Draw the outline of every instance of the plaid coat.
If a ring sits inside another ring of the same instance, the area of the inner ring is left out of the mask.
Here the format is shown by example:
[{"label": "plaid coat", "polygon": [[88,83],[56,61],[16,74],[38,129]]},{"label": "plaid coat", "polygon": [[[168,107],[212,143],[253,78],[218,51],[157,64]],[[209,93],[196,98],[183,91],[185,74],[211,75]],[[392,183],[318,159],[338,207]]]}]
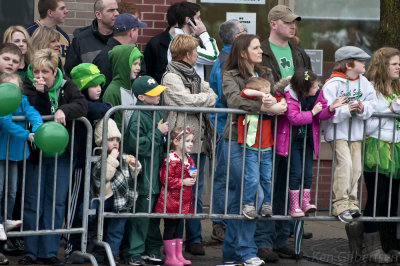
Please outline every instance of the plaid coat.
[{"label": "plaid coat", "polygon": [[[137,170],[135,175],[135,168],[128,164],[126,161],[129,155],[124,154],[122,157],[122,164],[119,163],[119,158],[114,158],[108,155],[106,168],[105,199],[114,196],[113,212],[124,212],[131,211],[133,205],[133,201],[137,198],[137,194],[134,190],[134,183],[138,173],[140,172],[142,167],[139,161],[137,159]],[[100,160],[92,167],[91,176],[91,197],[98,197],[100,192],[101,180],[100,181],[101,171],[101,162]]]}]

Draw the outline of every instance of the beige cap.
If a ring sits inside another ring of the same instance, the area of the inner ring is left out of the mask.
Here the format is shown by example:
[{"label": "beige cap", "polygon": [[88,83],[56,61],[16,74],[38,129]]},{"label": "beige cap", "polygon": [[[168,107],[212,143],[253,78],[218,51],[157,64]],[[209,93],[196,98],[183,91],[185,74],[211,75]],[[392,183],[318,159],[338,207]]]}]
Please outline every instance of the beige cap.
[{"label": "beige cap", "polygon": [[288,7],[284,5],[278,5],[274,7],[273,7],[268,14],[268,22],[275,21],[279,20],[280,19],[285,22],[292,22],[295,20],[300,21],[301,19],[301,17],[293,13],[293,11]]}]

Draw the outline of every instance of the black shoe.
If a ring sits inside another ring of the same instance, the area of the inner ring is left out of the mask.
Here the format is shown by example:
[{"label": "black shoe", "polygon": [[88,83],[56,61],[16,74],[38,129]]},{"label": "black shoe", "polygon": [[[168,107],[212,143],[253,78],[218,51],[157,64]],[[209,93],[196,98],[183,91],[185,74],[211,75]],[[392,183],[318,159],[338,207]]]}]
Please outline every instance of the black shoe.
[{"label": "black shoe", "polygon": [[26,265],[37,264],[37,262],[35,260],[28,256],[24,256],[23,258],[18,261],[18,264],[22,265]]},{"label": "black shoe", "polygon": [[261,259],[265,261],[266,263],[269,262],[276,262],[280,259],[279,258],[278,254],[273,251],[272,249],[268,248],[260,248],[259,250],[258,248],[257,256]]},{"label": "black shoe", "polygon": [[49,258],[37,258],[36,262],[41,264],[57,266],[63,266],[66,264],[60,260],[56,257],[51,257]]},{"label": "black shoe", "polygon": [[311,239],[313,236],[314,235],[310,232],[304,232],[303,235],[303,239]]},{"label": "black shoe", "polygon": [[279,256],[280,258],[293,259],[301,259],[303,255],[303,252],[299,252],[301,253],[297,255],[292,247],[290,247],[287,245],[273,251],[276,252]]},{"label": "black shoe", "polygon": [[185,247],[185,251],[191,253],[193,255],[205,255],[205,251],[203,246],[202,243],[194,243],[190,245]]},{"label": "black shoe", "polygon": [[24,251],[24,247],[23,240],[22,240],[19,238],[8,238],[3,247],[3,251],[2,251],[5,255],[14,256],[19,256],[23,255]]}]

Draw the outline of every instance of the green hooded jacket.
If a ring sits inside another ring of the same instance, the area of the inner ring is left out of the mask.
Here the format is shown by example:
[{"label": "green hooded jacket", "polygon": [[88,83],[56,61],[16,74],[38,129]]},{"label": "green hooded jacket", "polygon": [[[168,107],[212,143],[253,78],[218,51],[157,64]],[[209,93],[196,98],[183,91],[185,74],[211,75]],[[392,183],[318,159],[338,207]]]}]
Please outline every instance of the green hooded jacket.
[{"label": "green hooded jacket", "polygon": [[[106,90],[103,97],[103,101],[111,104],[114,106],[123,105],[127,106],[131,106],[136,104],[136,99],[131,91],[132,80],[130,79],[131,74],[132,64],[137,58],[141,58],[141,62],[143,59],[143,55],[135,45],[124,45],[116,45],[109,53],[109,60],[113,75],[113,78]],[[123,111],[119,111],[115,113],[114,119],[120,131],[121,130],[122,120]],[[125,121],[125,126],[129,120],[127,117]],[[130,117],[132,112],[129,113],[124,113]]]},{"label": "green hooded jacket", "polygon": [[[139,195],[149,195],[150,179],[152,180],[152,185],[151,194],[159,194],[160,190],[159,172],[159,168],[164,156],[166,145],[164,141],[164,137],[160,130],[157,127],[157,123],[162,119],[164,119],[163,115],[161,111],[156,111],[154,127],[153,126],[153,111],[141,111],[135,110],[132,115],[125,133],[124,140],[124,152],[136,156],[137,131],[139,119],[138,115],[140,114],[138,158],[142,166],[142,170],[137,182]],[[151,157],[152,139],[153,129],[154,131],[154,146],[153,165],[151,165]],[[138,100],[137,105],[144,105],[144,103]],[[150,175],[151,169],[152,171],[152,175]]]}]

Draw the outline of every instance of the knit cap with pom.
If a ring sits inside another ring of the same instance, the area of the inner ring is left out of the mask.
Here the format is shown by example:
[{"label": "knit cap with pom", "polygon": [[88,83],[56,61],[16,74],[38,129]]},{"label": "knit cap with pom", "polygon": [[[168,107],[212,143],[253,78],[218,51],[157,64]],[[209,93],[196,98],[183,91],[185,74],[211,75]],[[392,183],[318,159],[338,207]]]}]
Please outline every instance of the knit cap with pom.
[{"label": "knit cap with pom", "polygon": [[[114,120],[110,119],[108,119],[107,139],[113,138],[114,137],[118,137],[120,140],[121,138],[121,134]],[[94,132],[95,142],[97,146],[101,146],[102,143],[102,139],[104,119],[102,119],[96,124]]]}]

